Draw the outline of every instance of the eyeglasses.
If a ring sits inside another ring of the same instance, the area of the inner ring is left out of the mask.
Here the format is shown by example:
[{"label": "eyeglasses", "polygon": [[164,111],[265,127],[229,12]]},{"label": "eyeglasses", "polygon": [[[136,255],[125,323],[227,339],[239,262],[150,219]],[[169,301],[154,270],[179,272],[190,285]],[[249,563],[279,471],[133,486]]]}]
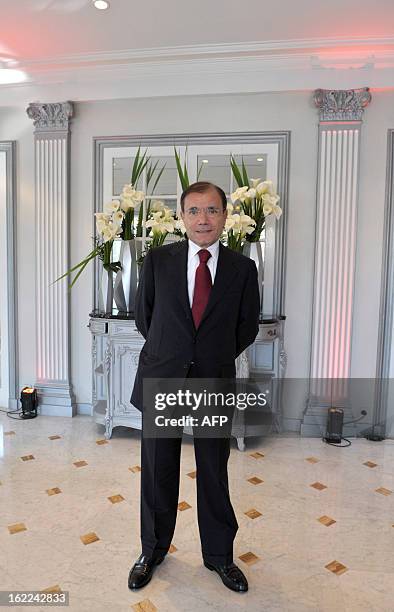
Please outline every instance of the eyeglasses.
[{"label": "eyeglasses", "polygon": [[185,209],[185,214],[191,217],[198,216],[204,211],[206,212],[209,217],[214,217],[218,215],[221,212],[220,209],[212,206],[208,206],[210,207],[200,209],[200,208],[196,207],[192,207],[186,210]]}]

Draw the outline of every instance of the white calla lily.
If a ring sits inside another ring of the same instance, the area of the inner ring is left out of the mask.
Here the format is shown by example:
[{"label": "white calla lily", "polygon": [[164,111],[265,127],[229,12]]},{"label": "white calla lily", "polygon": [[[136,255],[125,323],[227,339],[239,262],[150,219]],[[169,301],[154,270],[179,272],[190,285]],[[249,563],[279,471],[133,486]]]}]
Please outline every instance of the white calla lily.
[{"label": "white calla lily", "polygon": [[282,210],[278,205],[274,205],[273,208],[273,213],[277,220],[278,219],[279,219],[282,214],[283,211]]},{"label": "white calla lily", "polygon": [[169,233],[173,233],[176,227],[176,223],[174,217],[174,213],[172,209],[166,206],[165,206],[163,202],[157,201],[155,207],[157,210],[151,211],[150,218],[146,221],[145,225],[147,228],[151,228],[153,234],[156,235]]},{"label": "white calla lily", "polygon": [[165,209],[166,208],[164,203],[163,201],[155,200],[151,202],[151,205],[150,210],[153,212],[161,211]]},{"label": "white calla lily", "polygon": [[186,233],[186,228],[182,219],[177,219],[175,222],[175,229],[181,231],[182,235]]},{"label": "white calla lily", "polygon": [[108,214],[103,212],[98,212],[93,214],[96,218],[96,221],[100,220],[101,221],[109,222],[110,218],[111,220],[111,215]]},{"label": "white calla lily", "polygon": [[267,193],[268,194],[263,194],[261,198],[264,204],[265,203],[272,205],[270,206],[275,206],[279,200],[280,199],[279,196],[275,195],[271,195]]},{"label": "white calla lily", "polygon": [[254,188],[249,188],[245,193],[245,197],[250,198],[255,198],[256,196],[256,189]]},{"label": "white calla lily", "polygon": [[143,191],[135,191],[133,198],[136,202],[137,204],[141,202],[144,199],[145,195]]},{"label": "white calla lily", "polygon": [[136,191],[131,183],[129,184],[125,184],[122,191],[122,195],[126,197],[130,196]]},{"label": "white calla lily", "polygon": [[233,204],[237,201],[241,201],[242,203],[245,199],[245,194],[248,190],[248,186],[242,186],[244,187],[240,187],[234,191],[231,195],[231,200]]},{"label": "white calla lily", "polygon": [[130,209],[134,209],[136,205],[133,199],[132,199],[128,197],[126,198],[127,197],[123,198],[122,198],[121,202],[120,207],[124,212],[126,212]]},{"label": "white calla lily", "polygon": [[124,218],[124,214],[123,211],[119,210],[113,214],[113,223],[119,226],[120,225],[122,224]]},{"label": "white calla lily", "polygon": [[235,222],[231,215],[229,218],[228,216],[225,222],[225,228],[224,226],[225,231],[228,231],[234,227]]},{"label": "white calla lily", "polygon": [[103,241],[106,242],[113,239],[113,234],[109,227],[105,227],[102,232]]},{"label": "white calla lily", "polygon": [[272,180],[266,180],[256,185],[256,190],[259,195],[262,195],[267,193],[270,195],[275,195],[276,193]]},{"label": "white calla lily", "polygon": [[118,210],[120,205],[120,203],[118,200],[114,200],[110,202],[109,202],[104,205],[104,209],[106,212],[106,213],[110,214]]},{"label": "white calla lily", "polygon": [[104,229],[108,227],[108,224],[103,220],[100,219],[96,220],[96,229],[99,234],[102,234],[104,230]]}]

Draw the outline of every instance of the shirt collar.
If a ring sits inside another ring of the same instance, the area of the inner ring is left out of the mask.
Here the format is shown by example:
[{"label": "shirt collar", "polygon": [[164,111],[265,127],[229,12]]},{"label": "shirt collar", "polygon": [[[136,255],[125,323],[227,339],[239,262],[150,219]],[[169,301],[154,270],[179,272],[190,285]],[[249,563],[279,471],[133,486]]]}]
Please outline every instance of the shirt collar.
[{"label": "shirt collar", "polygon": [[202,247],[196,244],[189,239],[188,241],[189,243],[189,257],[192,257],[198,253],[201,249],[205,248],[210,252],[212,257],[216,257],[218,253],[219,247],[219,239],[214,243],[208,247]]}]

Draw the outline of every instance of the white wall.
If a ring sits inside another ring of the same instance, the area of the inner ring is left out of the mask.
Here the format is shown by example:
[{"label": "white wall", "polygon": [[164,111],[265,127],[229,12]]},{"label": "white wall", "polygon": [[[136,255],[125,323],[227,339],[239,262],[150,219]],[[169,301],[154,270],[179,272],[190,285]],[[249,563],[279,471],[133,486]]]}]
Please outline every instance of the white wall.
[{"label": "white wall", "polygon": [[[308,376],[312,292],[318,126],[318,113],[312,102],[312,92],[298,92],[121,100],[77,103],[72,125],[71,248],[71,263],[78,262],[91,248],[93,200],[93,136],[102,136],[240,131],[291,130],[290,184],[287,252],[286,315],[286,348],[288,355],[287,377],[303,378]],[[377,335],[380,289],[387,129],[394,127],[394,92],[372,92],[372,102],[365,112],[362,137],[355,302],[353,329],[352,377],[375,377]],[[15,110],[0,107],[0,140],[13,139],[18,140],[18,276],[21,385],[34,381],[34,313],[34,289],[33,176],[33,126],[22,109]],[[84,273],[72,293],[72,379],[78,403],[86,404],[91,402],[90,349],[90,335],[87,326],[92,294],[92,270]],[[285,409],[299,417],[304,405],[295,401]]]},{"label": "white wall", "polygon": [[372,92],[371,105],[365,111],[361,145],[357,246],[357,252],[355,286],[355,306],[353,323],[352,376],[370,378],[376,375],[376,360],[377,330],[379,314],[384,210],[387,155],[387,130],[394,127],[394,92]]}]

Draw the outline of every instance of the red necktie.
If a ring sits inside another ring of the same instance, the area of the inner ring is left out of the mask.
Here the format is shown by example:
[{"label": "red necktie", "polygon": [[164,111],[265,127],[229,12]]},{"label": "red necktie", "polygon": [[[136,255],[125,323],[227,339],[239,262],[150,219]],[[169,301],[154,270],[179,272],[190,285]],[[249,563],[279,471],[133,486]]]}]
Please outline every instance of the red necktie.
[{"label": "red necktie", "polygon": [[203,249],[198,252],[200,263],[196,270],[192,309],[193,318],[196,329],[197,329],[201,321],[203,314],[208,302],[210,293],[212,286],[212,279],[207,263],[208,259],[211,257],[211,253],[207,249]]}]

